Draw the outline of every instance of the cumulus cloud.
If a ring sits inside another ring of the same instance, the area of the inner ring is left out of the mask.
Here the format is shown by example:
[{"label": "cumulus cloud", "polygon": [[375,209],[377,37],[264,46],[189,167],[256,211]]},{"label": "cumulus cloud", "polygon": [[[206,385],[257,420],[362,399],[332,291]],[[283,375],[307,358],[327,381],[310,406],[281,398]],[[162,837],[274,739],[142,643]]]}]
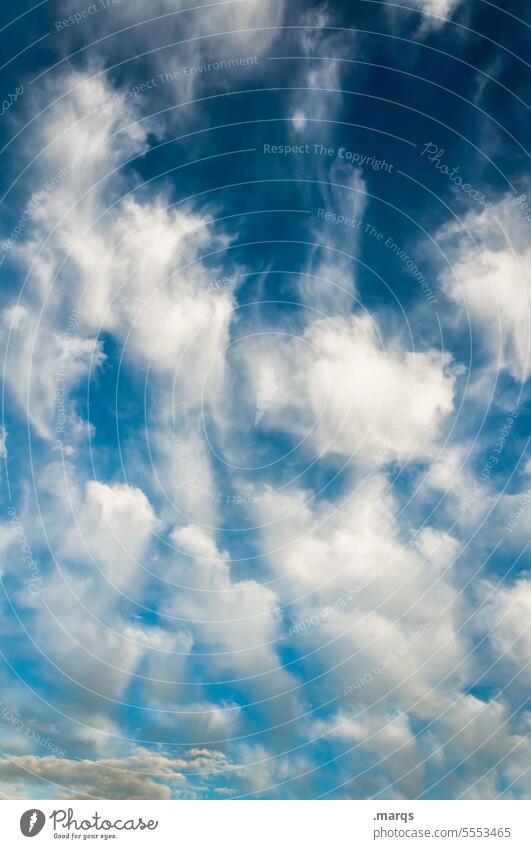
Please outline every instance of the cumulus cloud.
[{"label": "cumulus cloud", "polygon": [[417,711],[428,713],[446,697],[436,684],[448,674],[448,692],[458,685],[463,670],[457,671],[465,649],[448,613],[459,603],[453,583],[452,561],[457,550],[457,540],[425,527],[409,542],[402,540],[394,500],[385,488],[385,478],[377,476],[365,484],[342,506],[324,503],[313,507],[307,493],[292,491],[259,508],[264,544],[277,580],[277,591],[285,609],[287,637],[311,666],[317,662],[329,671],[314,695],[320,700],[324,688],[330,694],[370,706],[385,694],[402,709],[418,701]]},{"label": "cumulus cloud", "polygon": [[74,560],[80,555],[83,560],[88,554],[108,584],[120,592],[132,595],[145,575],[141,559],[157,525],[157,520],[150,504],[144,493],[137,488],[122,484],[111,486],[94,481],[86,483],[85,496],[75,512],[77,528],[69,530],[60,543],[62,553]]},{"label": "cumulus cloud", "polygon": [[474,329],[480,332],[480,346],[490,354],[491,368],[502,368],[517,381],[525,381],[530,373],[530,316],[531,286],[527,272],[531,254],[526,233],[528,225],[517,202],[508,197],[501,200],[490,210],[470,213],[464,218],[463,226],[456,224],[449,225],[440,233],[451,263],[451,270],[444,273],[443,284],[452,301],[458,305],[463,320],[469,315]]},{"label": "cumulus cloud", "polygon": [[36,312],[32,306],[24,307],[20,305],[15,308],[6,308],[0,316],[2,324],[0,341],[7,347],[9,338],[8,356],[7,385],[12,396],[34,427],[37,434],[50,440],[61,439],[68,429],[70,443],[76,441],[79,435],[87,426],[78,415],[69,395],[89,373],[90,367],[97,369],[106,359],[100,342],[94,337],[85,337],[63,330],[54,331],[46,322],[40,327],[36,322]]},{"label": "cumulus cloud", "polygon": [[447,770],[438,770],[430,786],[452,798],[464,797],[473,799],[494,798],[504,791],[504,786],[512,785],[508,798],[514,798],[513,793],[529,793],[529,778],[526,764],[529,760],[530,744],[527,730],[511,719],[511,709],[500,699],[484,701],[472,695],[465,695],[454,703],[451,709],[434,722],[433,729]]},{"label": "cumulus cloud", "polygon": [[480,616],[488,633],[496,655],[515,670],[521,670],[525,679],[531,680],[530,672],[526,669],[531,653],[531,630],[529,626],[531,607],[531,581],[529,577],[523,576],[512,583],[504,585],[492,594]]},{"label": "cumulus cloud", "polygon": [[[173,440],[193,440],[204,461],[198,472],[206,490],[210,485],[210,464],[203,445],[194,433],[203,376],[227,341],[233,303],[232,284],[221,288],[210,284],[219,271],[215,257],[207,264],[199,258],[227,246],[229,238],[210,224],[215,208],[198,213],[190,208],[170,206],[167,191],[127,193],[138,181],[132,170],[127,181],[120,166],[144,151],[151,122],[139,122],[138,104],[116,95],[103,77],[68,70],[58,83],[47,83],[47,95],[61,100],[43,111],[40,128],[34,139],[36,182],[43,190],[11,252],[13,261],[32,272],[22,303],[8,307],[3,314],[3,340],[9,339],[8,387],[19,406],[27,413],[38,435],[49,440],[60,439],[65,456],[83,445],[83,440],[94,435],[93,426],[78,415],[74,394],[87,379],[96,377],[106,359],[104,337],[124,346],[125,362],[150,372],[150,438],[162,488],[185,509],[206,502],[200,487],[189,487]],[[182,415],[175,421],[175,408],[169,400],[167,380],[177,368]],[[138,473],[148,487],[154,483],[143,466]],[[223,355],[211,370],[223,372]]]},{"label": "cumulus cloud", "polygon": [[[376,761],[380,766],[380,781],[381,787],[386,783],[392,785],[396,782],[398,786],[397,790],[388,794],[395,798],[417,798],[422,792],[425,773],[418,743],[412,730],[408,716],[403,714],[386,715],[384,711],[375,711],[362,718],[351,718],[346,714],[340,713],[327,722],[320,721],[314,724],[313,730],[316,735],[325,736],[327,740],[337,741],[353,748],[362,748],[364,758]],[[351,770],[354,763],[362,774],[361,757],[351,754],[347,758]],[[343,777],[347,797],[354,789],[354,782]]]},{"label": "cumulus cloud", "polygon": [[[471,695],[464,695],[455,699],[440,715],[432,717],[425,733],[413,733],[409,719],[406,715],[387,713],[382,709],[373,710],[370,715],[362,720],[338,713],[327,722],[319,722],[314,725],[314,734],[323,735],[335,745],[339,753],[333,784],[334,792],[344,798],[358,798],[363,794],[375,797],[397,799],[424,797],[432,793],[448,798],[478,799],[495,798],[502,793],[507,798],[518,798],[518,793],[526,793],[529,786],[526,764],[529,754],[529,741],[525,726],[519,729],[512,727],[509,709],[501,700],[484,701]],[[367,764],[374,768],[369,773]]]},{"label": "cumulus cloud", "polygon": [[203,749],[189,750],[180,758],[165,752],[156,752],[139,748],[130,755],[122,758],[102,758],[98,760],[58,758],[54,756],[40,757],[34,755],[18,756],[0,759],[0,785],[6,794],[5,798],[28,798],[28,791],[43,793],[50,798],[73,799],[151,799],[196,798],[204,794],[210,777],[229,769],[229,763],[221,751]]},{"label": "cumulus cloud", "polygon": [[[61,488],[61,470],[57,467],[47,469],[47,482],[54,492],[51,503],[43,499],[42,512],[52,511],[47,527],[48,539],[56,556],[53,564],[42,548],[34,550],[38,593],[31,593],[25,588],[14,591],[17,603],[33,612],[29,631],[41,651],[43,676],[54,680],[63,693],[62,697],[88,725],[96,722],[102,710],[102,700],[119,698],[123,695],[141,661],[156,653],[162,639],[159,628],[144,626],[132,617],[132,605],[140,603],[140,594],[149,579],[143,563],[157,521],[148,500],[140,490],[124,485],[110,486],[91,481],[83,489],[75,484],[69,489]],[[21,527],[31,527],[31,512],[20,517]],[[167,640],[168,660],[170,664],[172,642],[178,635],[169,633]],[[20,575],[10,569],[14,581],[20,586]],[[43,496],[45,481],[42,475]]]},{"label": "cumulus cloud", "polygon": [[300,339],[293,337],[280,341],[274,350],[257,350],[255,360],[263,360],[275,374],[277,390],[262,421],[263,426],[290,429],[307,442],[318,456],[329,454],[353,458],[356,463],[375,467],[407,460],[422,460],[433,456],[445,417],[452,411],[455,373],[451,368],[450,356],[433,351],[417,352],[402,350],[396,345],[384,347],[369,316],[356,315],[348,319],[317,320],[310,324]]},{"label": "cumulus cloud", "polygon": [[180,558],[170,566],[167,576],[179,585],[180,589],[167,596],[164,611],[182,620],[193,635],[196,643],[209,653],[208,670],[219,681],[234,679],[248,698],[265,703],[261,710],[286,720],[296,714],[298,708],[296,695],[290,693],[297,688],[296,678],[284,669],[276,650],[276,644],[280,637],[280,624],[275,595],[270,589],[253,579],[234,580],[231,576],[229,556],[226,551],[220,551],[209,534],[201,527],[190,525],[174,529],[171,538],[178,551],[188,556],[184,561]]},{"label": "cumulus cloud", "polygon": [[[102,343],[92,335],[107,332],[128,342],[128,352],[158,372],[171,369],[187,349],[188,364],[195,363],[196,374],[205,368],[226,337],[232,301],[230,291],[207,286],[216,269],[207,269],[197,260],[201,250],[225,246],[225,237],[212,235],[207,217],[186,209],[169,209],[166,197],[120,197],[125,185],[118,166],[145,149],[149,124],[138,122],[138,111],[128,100],[114,98],[112,90],[100,77],[71,72],[62,79],[60,103],[44,113],[36,169],[44,191],[13,251],[13,258],[32,270],[32,282],[23,303],[4,312],[5,337],[11,327],[10,354],[24,365],[25,374],[10,382],[20,404],[25,401],[32,362],[37,351],[40,367],[31,374],[29,415],[40,435],[53,438],[59,376],[67,405],[70,390],[86,375],[90,364],[93,374],[105,360]],[[186,366],[187,387],[196,388],[197,381]],[[45,310],[38,315],[45,297]]]}]

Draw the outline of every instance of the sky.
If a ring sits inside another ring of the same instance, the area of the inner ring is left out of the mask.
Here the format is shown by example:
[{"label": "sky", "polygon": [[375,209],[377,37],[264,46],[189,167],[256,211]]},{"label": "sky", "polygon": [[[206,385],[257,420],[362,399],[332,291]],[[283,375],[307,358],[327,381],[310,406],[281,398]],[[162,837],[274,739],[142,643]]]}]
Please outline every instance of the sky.
[{"label": "sky", "polygon": [[372,0],[93,0],[16,0],[0,10],[2,93],[0,132],[0,345],[2,372],[0,443],[0,799],[523,799],[530,793],[531,515],[530,399],[531,193],[529,174],[529,10],[523,0],[406,0],[397,4]]}]

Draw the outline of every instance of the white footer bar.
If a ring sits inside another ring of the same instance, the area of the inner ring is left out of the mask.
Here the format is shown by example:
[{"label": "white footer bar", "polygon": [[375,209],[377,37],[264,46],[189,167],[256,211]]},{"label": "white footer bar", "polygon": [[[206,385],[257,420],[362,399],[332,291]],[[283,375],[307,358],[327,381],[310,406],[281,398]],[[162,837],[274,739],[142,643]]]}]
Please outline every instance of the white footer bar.
[{"label": "white footer bar", "polygon": [[531,803],[523,801],[365,801],[361,800],[329,801],[7,801],[0,802],[2,847],[28,846],[41,847],[68,845],[135,847],[183,847],[190,849],[306,849],[362,849],[366,847],[403,847],[409,849],[443,849],[451,847],[476,848],[531,849]]}]

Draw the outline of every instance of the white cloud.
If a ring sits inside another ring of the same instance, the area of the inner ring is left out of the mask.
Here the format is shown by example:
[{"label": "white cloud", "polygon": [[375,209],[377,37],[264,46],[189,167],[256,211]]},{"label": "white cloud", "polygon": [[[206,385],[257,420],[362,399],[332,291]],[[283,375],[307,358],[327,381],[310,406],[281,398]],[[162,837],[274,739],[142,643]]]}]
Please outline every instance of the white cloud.
[{"label": "white cloud", "polygon": [[[311,504],[311,493],[285,491],[256,506],[256,520],[262,523],[261,550],[267,551],[283,613],[286,642],[300,659],[307,701],[315,708],[333,699],[334,713],[304,727],[309,739],[323,735],[342,750],[352,746],[352,752],[339,759],[336,778],[340,794],[357,797],[382,792],[386,798],[412,798],[438,782],[438,793],[469,798],[493,798],[511,778],[519,778],[509,796],[520,794],[525,785],[522,774],[529,746],[508,698],[488,702],[463,694],[481,678],[481,669],[501,654],[504,669],[481,682],[499,687],[526,663],[529,651],[527,630],[529,594],[528,581],[518,581],[513,588],[502,588],[474,620],[477,600],[460,591],[454,564],[460,549],[458,540],[426,526],[408,540],[403,539],[403,522],[383,476],[373,477],[357,489],[346,504]],[[472,647],[476,638],[487,636],[490,648],[481,664]],[[430,727],[417,735],[411,731],[419,722]],[[521,697],[514,706],[521,709]]]},{"label": "white cloud", "polygon": [[[419,744],[411,728],[408,716],[403,714],[388,715],[380,708],[361,718],[350,718],[348,714],[339,713],[326,722],[316,722],[313,727],[314,733],[320,736],[325,735],[327,739],[338,740],[349,745],[362,747],[362,757],[366,759],[376,756],[381,762],[377,781],[381,784],[398,782],[398,793],[389,794],[394,797],[398,795],[404,798],[414,798],[422,794],[425,776]],[[354,762],[361,773],[359,749],[357,757],[348,758],[350,765]]]},{"label": "white cloud", "polygon": [[[82,24],[95,40],[97,34],[108,34],[111,23],[114,31],[128,27],[127,38],[132,52],[146,49],[146,45],[154,47],[151,53],[144,57],[144,66],[162,72],[172,72],[185,65],[192,67],[207,61],[236,56],[262,55],[268,51],[278,34],[276,28],[282,24],[285,5],[283,0],[234,0],[230,3],[223,0],[201,0],[191,6],[188,0],[152,0],[148,7],[132,2],[123,1],[87,18]],[[179,84],[184,97],[191,97],[201,81],[201,74],[188,78]],[[169,32],[174,40],[182,41],[179,51],[164,49],[161,45],[161,33],[166,40]],[[80,11],[75,0],[63,0],[61,17]],[[75,39],[75,26],[61,32],[63,40]],[[106,42],[98,44],[99,52],[106,52]],[[147,20],[152,23],[135,26]],[[153,22],[159,15],[161,20]],[[212,79],[209,85],[216,85]]]},{"label": "white cloud", "polygon": [[36,308],[19,306],[15,309],[9,307],[1,314],[2,324],[2,341],[6,344],[9,333],[8,366],[6,370],[7,383],[10,392],[30,420],[39,436],[52,440],[56,438],[75,441],[80,430],[86,427],[77,415],[73,404],[69,399],[70,392],[88,375],[90,369],[97,370],[105,358],[100,342],[93,337],[84,338],[76,333],[66,333],[66,327],[56,330],[44,321],[39,326],[37,320]]},{"label": "white cloud", "polygon": [[[146,199],[142,195],[126,197],[112,205],[127,186],[119,168],[120,164],[145,150],[149,122],[139,123],[136,103],[114,98],[112,90],[101,77],[90,77],[71,71],[48,94],[68,93],[45,113],[35,145],[43,145],[37,169],[44,192],[24,232],[12,250],[16,259],[32,270],[30,287],[22,305],[4,314],[6,325],[16,318],[11,350],[29,374],[33,343],[40,366],[32,378],[30,413],[41,436],[53,437],[56,373],[63,360],[63,347],[67,345],[68,392],[85,374],[94,348],[93,371],[103,362],[103,351],[92,335],[108,332],[128,344],[128,354],[158,372],[173,370],[187,349],[180,371],[185,391],[198,392],[197,375],[202,373],[225,340],[232,306],[231,290],[207,286],[217,271],[196,260],[201,251],[227,245],[226,237],[213,235],[207,217],[184,208],[169,209],[163,193]],[[11,387],[23,405],[28,375],[18,374]],[[68,315],[75,311],[76,333],[67,332]],[[37,321],[42,301],[46,296],[46,308]]]},{"label": "white cloud", "polygon": [[[423,528],[409,544],[402,539],[395,501],[387,491],[384,476],[372,477],[342,506],[333,503],[310,507],[309,493],[294,492],[277,493],[269,503],[257,505],[256,517],[263,525],[261,540],[276,579],[277,593],[284,609],[286,639],[303,657],[308,656],[308,676],[315,663],[325,673],[314,693],[310,683],[305,689],[319,702],[338,694],[347,703],[369,705],[387,693],[389,703],[404,711],[417,701],[417,713],[427,716],[459,686],[468,665],[453,671],[464,658],[464,645],[454,623],[459,598],[454,586],[452,561],[457,550],[457,541],[433,529]],[[347,688],[366,674],[365,684]],[[438,683],[448,675],[444,688]]]},{"label": "white cloud", "polygon": [[307,123],[306,117],[304,112],[300,109],[296,109],[292,115],[292,121],[294,126],[296,130],[301,130],[305,128]]},{"label": "white cloud", "polygon": [[446,770],[438,770],[433,782],[439,793],[452,798],[491,799],[504,792],[504,787],[516,780],[507,798],[518,798],[518,794],[527,795],[530,790],[528,765],[531,754],[531,745],[525,727],[517,730],[515,720],[511,721],[509,708],[499,700],[483,701],[471,695],[463,695],[434,725],[433,729],[438,741]]},{"label": "white cloud", "polygon": [[194,798],[201,794],[200,786],[205,784],[210,776],[219,774],[230,767],[225,755],[220,751],[203,749],[189,750],[180,758],[164,752],[153,752],[139,747],[129,756],[121,758],[102,758],[98,760],[58,758],[54,756],[40,757],[34,755],[16,756],[0,760],[0,786],[6,794],[6,798],[28,798],[32,789],[50,798],[77,799],[149,799]]},{"label": "white cloud", "polygon": [[531,579],[527,577],[521,577],[511,584],[505,584],[496,591],[487,603],[481,614],[481,620],[492,644],[494,656],[500,656],[504,664],[510,664],[514,672],[521,669],[523,680],[531,681],[531,675],[527,668],[531,651]]},{"label": "white cloud", "polygon": [[85,290],[80,305],[81,315],[90,327],[98,325],[124,339],[129,333],[128,342],[136,356],[140,355],[158,369],[174,369],[188,344],[197,339],[192,353],[200,359],[197,369],[205,365],[225,336],[231,301],[230,292],[201,288],[212,273],[205,270],[200,264],[185,271],[178,272],[179,267],[192,263],[198,253],[208,242],[213,249],[224,242],[212,238],[204,218],[181,211],[166,211],[161,201],[141,203],[137,200],[126,199],[108,221],[80,237],[79,228],[74,226],[71,236],[67,237],[68,246]]},{"label": "white cloud", "polygon": [[[79,420],[71,394],[89,374],[94,375],[106,359],[100,336],[107,333],[125,347],[125,362],[150,371],[149,437],[156,471],[168,496],[186,510],[216,507],[202,492],[210,488],[210,461],[194,425],[200,410],[202,378],[227,341],[233,303],[232,287],[208,285],[219,275],[214,258],[207,267],[198,257],[229,244],[224,234],[215,235],[209,222],[216,209],[199,214],[185,207],[169,208],[165,191],[127,195],[136,178],[125,179],[119,165],[145,150],[150,121],[138,123],[138,103],[116,97],[102,76],[90,78],[79,72],[67,72],[60,81],[48,86],[47,97],[62,95],[60,103],[43,112],[34,152],[44,151],[37,164],[37,183],[45,190],[12,254],[31,274],[23,303],[4,312],[5,336],[11,328],[9,388],[24,411],[31,371],[28,414],[38,434],[50,440],[60,437],[65,455],[82,446],[82,437],[92,435],[92,426]],[[174,436],[185,442],[192,440],[203,459],[200,470],[201,486],[189,487],[174,446]],[[182,405],[176,424],[167,379],[176,372],[175,390]],[[211,372],[221,387],[224,359],[219,355]],[[137,469],[145,487],[154,485],[148,468]]]},{"label": "white cloud", "polygon": [[180,618],[193,635],[195,642],[209,652],[208,672],[217,680],[237,678],[239,688],[255,700],[268,702],[263,709],[288,720],[297,711],[297,698],[293,695],[282,695],[297,687],[296,679],[284,669],[276,651],[276,643],[280,637],[280,620],[276,607],[276,597],[270,589],[253,579],[234,580],[231,576],[228,553],[218,549],[210,535],[203,529],[190,525],[173,530],[172,540],[178,551],[185,555],[175,559],[166,576],[180,585],[180,589],[168,595],[164,612]]},{"label": "white cloud", "polygon": [[412,0],[413,4],[423,13],[421,31],[426,31],[430,29],[437,29],[445,24],[445,19],[451,19],[454,11],[460,4],[462,0]]},{"label": "white cloud", "polygon": [[483,213],[472,212],[464,218],[463,227],[456,225],[446,227],[439,235],[445,246],[451,265],[451,271],[444,272],[443,281],[447,294],[459,306],[462,319],[469,315],[474,328],[481,331],[480,343],[490,354],[492,368],[503,368],[516,380],[525,381],[531,372],[531,283],[528,272],[531,251],[527,245],[527,223],[515,199],[505,198]]},{"label": "white cloud", "polygon": [[294,109],[313,121],[323,119],[323,123],[309,126],[318,126],[320,131],[325,137],[332,133],[331,125],[325,122],[332,121],[336,118],[342,103],[341,92],[341,76],[344,65],[338,60],[345,56],[352,59],[353,44],[355,37],[351,32],[347,39],[344,34],[333,30],[334,21],[329,9],[325,4],[314,8],[303,10],[297,24],[303,28],[294,35],[297,40],[297,55],[303,57],[293,65],[299,73],[298,84],[309,91],[297,91],[294,97]]},{"label": "white cloud", "polygon": [[146,577],[141,560],[152,535],[158,524],[152,508],[144,493],[137,488],[122,484],[108,485],[95,481],[86,483],[85,496],[77,506],[75,514],[77,527],[67,531],[60,543],[62,553],[73,558],[79,557],[83,560],[89,555],[105,580],[111,586],[129,595],[134,595],[141,581]]},{"label": "white cloud", "polygon": [[[40,473],[41,514],[46,524],[47,539],[56,559],[50,563],[50,554],[36,547],[31,551],[37,567],[38,587],[43,596],[33,595],[23,587],[16,594],[17,602],[32,612],[30,633],[46,659],[43,663],[43,675],[54,681],[66,704],[73,706],[74,715],[90,726],[102,711],[102,699],[122,697],[141,661],[152,652],[160,639],[157,628],[142,628],[132,616],[131,598],[140,604],[147,577],[143,561],[157,522],[149,502],[140,490],[124,485],[111,486],[92,481],[82,488],[75,480],[65,482],[63,469],[57,464]],[[20,519],[23,528],[32,528],[34,520],[29,509]],[[47,497],[48,487],[52,497]]]},{"label": "white cloud", "polygon": [[313,732],[349,751],[339,759],[335,777],[336,795],[341,792],[345,798],[358,798],[363,795],[379,795],[383,798],[406,799],[430,793],[442,798],[493,799],[500,794],[509,799],[528,794],[529,786],[526,765],[531,750],[525,726],[518,729],[512,727],[507,706],[496,700],[485,702],[471,695],[462,695],[449,704],[440,715],[430,717],[429,731],[414,735],[407,715],[387,713],[383,707],[374,709],[360,718],[338,713],[326,721],[314,722]]},{"label": "white cloud", "polygon": [[361,465],[382,465],[409,460],[427,459],[435,454],[444,419],[453,409],[454,379],[449,356],[432,351],[422,352],[403,351],[395,344],[384,350],[374,327],[367,316],[354,316],[349,319],[318,320],[310,324],[300,340],[292,337],[278,343],[273,350],[259,350],[258,354],[276,374],[277,391],[267,411],[267,425],[279,428],[287,428],[306,440],[317,455],[334,454],[352,458]]}]

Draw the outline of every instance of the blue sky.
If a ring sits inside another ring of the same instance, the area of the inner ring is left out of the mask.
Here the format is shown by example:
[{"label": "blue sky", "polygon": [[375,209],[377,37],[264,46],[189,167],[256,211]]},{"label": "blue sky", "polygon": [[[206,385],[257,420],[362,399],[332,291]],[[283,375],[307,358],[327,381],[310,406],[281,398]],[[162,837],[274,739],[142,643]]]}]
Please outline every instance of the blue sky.
[{"label": "blue sky", "polygon": [[71,0],[2,9],[1,236],[2,455],[0,701],[0,794],[6,798],[525,798],[529,792],[529,660],[531,476],[529,433],[531,198],[528,171],[528,26],[523,2],[412,0],[405,4],[254,0],[189,4],[166,0],[85,4]]}]

